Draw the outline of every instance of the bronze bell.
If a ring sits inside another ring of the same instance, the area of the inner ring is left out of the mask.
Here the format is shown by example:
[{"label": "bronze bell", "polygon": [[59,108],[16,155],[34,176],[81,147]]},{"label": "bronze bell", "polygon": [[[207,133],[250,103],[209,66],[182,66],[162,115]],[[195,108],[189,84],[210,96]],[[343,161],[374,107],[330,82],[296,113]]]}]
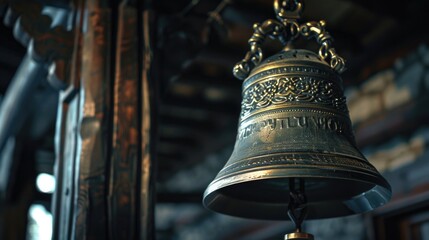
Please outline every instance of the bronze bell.
[{"label": "bronze bell", "polygon": [[320,218],[335,217],[368,211],[386,203],[391,197],[390,186],[386,181],[357,149],[343,91],[342,79],[329,65],[313,52],[305,50],[290,50],[281,52],[265,60],[250,73],[243,83],[241,113],[235,147],[230,159],[205,191],[203,203],[209,209],[226,214],[242,217],[279,220],[288,218],[287,213],[289,201],[290,179],[303,179],[307,202],[308,218]]},{"label": "bronze bell", "polygon": [[[332,45],[333,39],[325,29],[325,21],[298,23],[303,6],[300,0],[274,0],[274,8],[278,20],[269,19],[260,24],[254,24],[254,33],[249,40],[250,50],[242,61],[235,66],[233,72],[236,77],[243,80],[241,112],[234,151],[225,166],[207,188],[204,194],[203,203],[208,209],[234,216],[261,219],[284,220],[289,218],[295,223],[296,231],[285,235],[285,239],[314,239],[313,235],[303,232],[301,227],[305,218],[313,219],[343,216],[372,210],[386,203],[391,199],[391,189],[389,184],[369,162],[357,148],[348,111],[341,77],[339,75],[345,68],[345,61],[336,52]],[[316,39],[320,46],[318,54],[303,49],[291,50],[287,44],[299,36]],[[266,37],[277,39],[287,46],[283,51],[264,60],[261,47]]]}]

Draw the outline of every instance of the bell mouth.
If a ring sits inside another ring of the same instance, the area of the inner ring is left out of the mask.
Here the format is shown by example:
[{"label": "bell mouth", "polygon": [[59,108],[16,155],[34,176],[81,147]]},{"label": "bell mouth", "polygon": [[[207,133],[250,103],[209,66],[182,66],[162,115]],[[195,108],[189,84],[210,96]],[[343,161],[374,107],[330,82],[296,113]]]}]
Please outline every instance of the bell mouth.
[{"label": "bell mouth", "polygon": [[338,217],[370,211],[387,203],[391,197],[391,190],[389,184],[380,176],[360,172],[346,171],[339,169],[288,169],[267,170],[263,169],[249,172],[217,179],[211,183],[204,194],[203,204],[207,208],[220,213],[239,217],[272,220],[289,220],[287,213],[289,200],[289,178],[299,178],[304,179],[308,205],[308,214],[307,219],[314,219]]}]

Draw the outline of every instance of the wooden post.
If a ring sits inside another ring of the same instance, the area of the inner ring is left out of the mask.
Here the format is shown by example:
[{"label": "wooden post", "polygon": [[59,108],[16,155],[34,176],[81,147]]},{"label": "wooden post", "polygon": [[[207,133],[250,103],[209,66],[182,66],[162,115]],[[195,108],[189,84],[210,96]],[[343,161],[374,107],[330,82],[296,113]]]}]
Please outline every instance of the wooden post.
[{"label": "wooden post", "polygon": [[153,239],[153,149],[153,120],[155,88],[150,74],[152,58],[150,27],[152,23],[149,12],[142,10],[140,5],[130,5],[127,0],[116,5],[107,1],[83,1],[78,5],[81,18],[76,25],[80,30],[75,32],[77,36],[71,69],[71,85],[67,91],[63,91],[59,109],[57,127],[57,156],[56,175],[59,182],[53,204],[55,211],[54,239]]}]

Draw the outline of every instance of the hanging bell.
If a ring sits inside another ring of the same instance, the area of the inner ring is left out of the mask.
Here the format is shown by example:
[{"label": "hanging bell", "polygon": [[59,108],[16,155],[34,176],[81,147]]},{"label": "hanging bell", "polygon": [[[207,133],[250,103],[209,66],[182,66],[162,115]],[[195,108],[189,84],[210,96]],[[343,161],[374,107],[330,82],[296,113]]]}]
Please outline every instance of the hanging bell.
[{"label": "hanging bell", "polygon": [[[316,38],[322,45],[319,55],[307,50],[284,50],[258,63],[255,59],[261,59],[262,54],[258,45],[262,42],[260,38],[279,28],[273,28],[268,25],[284,26],[284,22],[269,21],[261,25],[254,25],[255,33],[249,42],[253,50],[243,62],[239,63],[234,70],[237,77],[243,78],[241,112],[235,146],[230,159],[207,188],[204,194],[203,204],[208,208],[217,212],[240,217],[261,219],[284,220],[288,219],[287,211],[291,198],[291,179],[301,179],[306,196],[307,219],[336,217],[369,211],[386,203],[391,198],[391,188],[387,182],[357,148],[347,107],[341,78],[339,74],[344,66],[337,66],[344,62],[330,46],[329,34],[323,30],[323,22],[307,24],[297,27],[302,35],[308,35],[311,30],[316,31]],[[250,71],[252,62],[255,67]],[[275,32],[275,36],[282,35]],[[332,61],[326,62],[329,57]]]},{"label": "hanging bell", "polygon": [[385,204],[390,198],[392,192],[387,182],[357,149],[343,91],[342,80],[336,72],[315,53],[305,50],[291,50],[281,52],[267,59],[257,66],[243,82],[241,113],[234,151],[225,166],[211,183],[205,192],[203,202],[206,207],[218,212],[241,217],[269,219],[288,219],[286,212],[289,200],[289,178],[297,178],[304,179],[307,198],[308,218],[318,218],[335,217],[368,211]]}]

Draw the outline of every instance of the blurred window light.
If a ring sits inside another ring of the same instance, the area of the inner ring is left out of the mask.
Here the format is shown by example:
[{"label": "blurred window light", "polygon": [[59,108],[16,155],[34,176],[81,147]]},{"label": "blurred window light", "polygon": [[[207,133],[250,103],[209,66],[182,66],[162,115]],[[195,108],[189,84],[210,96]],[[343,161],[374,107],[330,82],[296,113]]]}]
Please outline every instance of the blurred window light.
[{"label": "blurred window light", "polygon": [[29,218],[27,236],[27,240],[50,240],[52,237],[52,224],[53,226],[52,214],[48,211],[46,209],[43,205],[37,204],[32,204],[29,209]]},{"label": "blurred window light", "polygon": [[37,176],[36,183],[37,188],[40,192],[47,193],[53,193],[55,190],[56,180],[55,182],[55,177],[52,175],[44,173],[42,173]]}]

